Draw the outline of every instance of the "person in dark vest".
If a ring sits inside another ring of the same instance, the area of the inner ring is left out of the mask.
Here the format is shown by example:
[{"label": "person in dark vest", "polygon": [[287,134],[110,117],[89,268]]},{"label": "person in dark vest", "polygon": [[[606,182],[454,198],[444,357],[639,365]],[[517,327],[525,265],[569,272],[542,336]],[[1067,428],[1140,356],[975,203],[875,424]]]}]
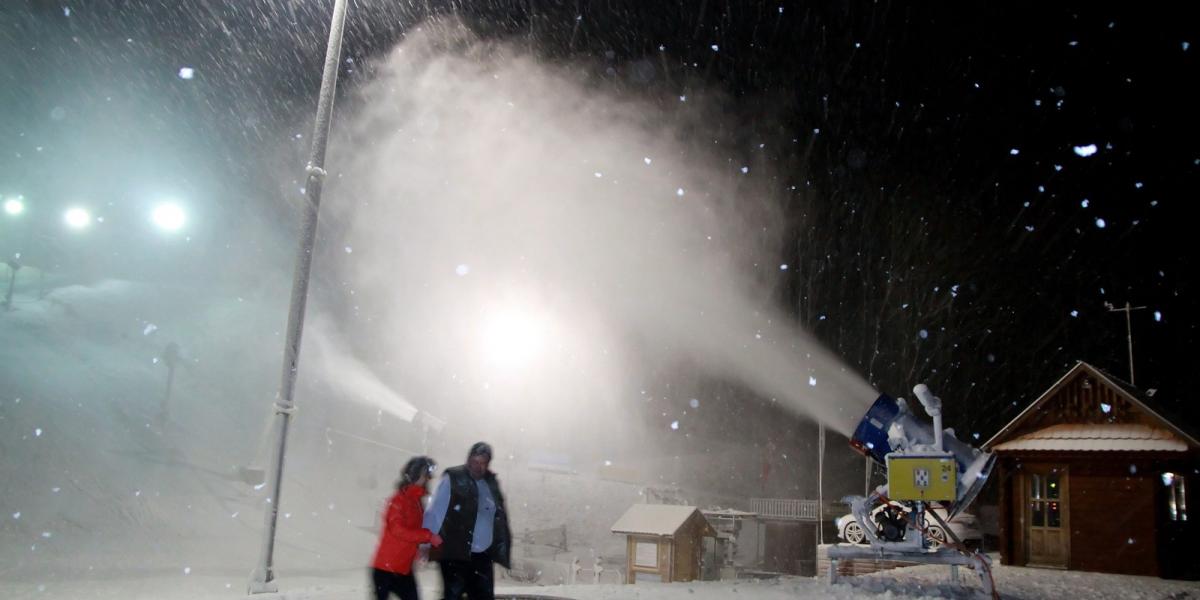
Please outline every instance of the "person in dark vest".
[{"label": "person in dark vest", "polygon": [[478,442],[470,448],[466,464],[446,469],[425,516],[424,527],[441,535],[444,543],[430,556],[438,561],[441,570],[445,600],[461,600],[464,592],[469,600],[494,600],[494,562],[510,569],[511,537],[505,503],[497,478],[489,469],[493,450],[486,442]]}]

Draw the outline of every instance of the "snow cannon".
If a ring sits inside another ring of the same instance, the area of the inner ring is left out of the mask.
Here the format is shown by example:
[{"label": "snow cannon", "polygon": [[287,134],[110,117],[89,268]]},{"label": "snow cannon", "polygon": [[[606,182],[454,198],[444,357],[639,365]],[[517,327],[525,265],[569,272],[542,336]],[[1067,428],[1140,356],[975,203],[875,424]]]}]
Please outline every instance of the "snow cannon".
[{"label": "snow cannon", "polygon": [[883,393],[879,396],[858,425],[849,443],[857,451],[886,468],[888,475],[887,497],[893,500],[920,502],[939,502],[948,506],[950,519],[973,501],[985,484],[995,461],[995,455],[981,451],[957,439],[952,429],[942,429],[941,402],[923,383],[914,387],[914,393],[932,419],[932,425],[917,417],[904,399],[895,399]]}]

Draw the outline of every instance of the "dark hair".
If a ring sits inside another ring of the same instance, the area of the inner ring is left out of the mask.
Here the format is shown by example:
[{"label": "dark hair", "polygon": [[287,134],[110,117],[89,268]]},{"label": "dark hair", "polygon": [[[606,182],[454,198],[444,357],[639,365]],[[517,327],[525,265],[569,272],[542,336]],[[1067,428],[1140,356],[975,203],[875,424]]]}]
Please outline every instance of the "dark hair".
[{"label": "dark hair", "polygon": [[435,462],[432,458],[425,456],[416,456],[409,460],[402,469],[400,479],[397,483],[397,489],[401,489],[406,486],[415,484],[423,475],[427,474],[431,476],[436,466]]},{"label": "dark hair", "polygon": [[489,462],[492,460],[493,455],[492,448],[488,443],[480,441],[472,445],[468,454],[468,462],[471,457],[480,456],[486,456]]}]

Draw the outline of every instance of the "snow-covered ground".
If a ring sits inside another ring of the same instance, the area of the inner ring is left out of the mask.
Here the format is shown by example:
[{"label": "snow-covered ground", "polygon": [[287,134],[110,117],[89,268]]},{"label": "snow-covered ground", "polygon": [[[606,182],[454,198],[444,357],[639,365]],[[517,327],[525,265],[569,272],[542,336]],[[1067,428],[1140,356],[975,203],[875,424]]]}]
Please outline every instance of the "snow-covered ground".
[{"label": "snow-covered ground", "polygon": [[[18,295],[14,310],[0,315],[0,598],[193,599],[243,597],[257,555],[263,515],[263,491],[238,479],[235,467],[253,461],[277,375],[280,311],[238,296],[109,280],[98,284],[58,287],[40,300],[26,290]],[[978,581],[964,575],[968,588],[948,585],[946,568],[921,567],[852,579],[831,587],[822,579],[786,577],[777,580],[615,585],[625,541],[608,530],[629,504],[641,501],[642,486],[588,474],[540,471],[503,455],[495,462],[511,504],[518,561],[542,571],[541,582],[569,581],[569,561],[576,556],[587,571],[599,556],[606,568],[600,583],[537,587],[501,579],[501,592],[579,599],[961,597],[978,589]],[[309,392],[296,423],[285,478],[276,561],[281,593],[260,598],[345,600],[366,598],[366,566],[375,545],[377,512],[406,450],[420,444],[376,423],[378,413]],[[999,567],[994,576],[1004,598],[1200,598],[1200,584],[1147,578]],[[159,359],[168,342],[179,342],[184,359],[176,374],[168,420],[158,421],[167,372]],[[521,542],[525,530],[566,529],[567,549]],[[329,433],[337,425],[389,441],[391,449]],[[437,572],[429,567],[420,573],[425,599],[438,597]],[[694,497],[692,501],[705,506],[723,499]]]},{"label": "snow-covered ground", "polygon": [[[883,598],[979,598],[980,588],[971,571],[963,570],[963,584],[949,582],[947,567],[922,566],[902,569],[855,578],[843,578],[833,586],[823,578],[782,577],[777,579],[663,584],[588,584],[536,587],[499,584],[497,595],[560,598],[579,600],[712,600],[738,598],[757,600],[785,600]],[[191,600],[245,597],[245,573],[230,572],[216,573],[200,569],[189,574],[139,572],[129,569],[83,579],[46,581],[41,583],[0,581],[0,596],[16,600],[39,598],[160,598],[166,600]],[[1076,598],[1107,600],[1179,600],[1200,598],[1200,583],[1163,580],[1157,578],[996,566],[993,574],[1002,599],[1057,600]],[[281,573],[279,593],[253,596],[262,600],[360,600],[368,597],[365,571],[330,573],[289,574],[286,570]],[[420,574],[423,599],[438,599],[439,587],[436,570],[428,565]]]}]

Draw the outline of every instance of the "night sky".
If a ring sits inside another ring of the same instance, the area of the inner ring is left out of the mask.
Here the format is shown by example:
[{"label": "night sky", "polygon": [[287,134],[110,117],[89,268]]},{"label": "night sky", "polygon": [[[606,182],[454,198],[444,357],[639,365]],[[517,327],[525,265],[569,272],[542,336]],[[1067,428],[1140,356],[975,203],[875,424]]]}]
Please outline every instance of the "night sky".
[{"label": "night sky", "polygon": [[[788,242],[768,267],[787,264],[777,287],[778,301],[879,389],[901,396],[922,379],[947,397],[947,424],[987,438],[1080,359],[1128,379],[1125,319],[1105,304],[1146,306],[1132,315],[1138,386],[1197,423],[1200,411],[1190,400],[1189,370],[1198,364],[1193,202],[1199,173],[1196,14],[1175,4],[1029,3],[766,2],[759,0],[390,2],[352,1],[339,91],[345,96],[370,77],[371,63],[428,14],[456,13],[483,36],[513,39],[543,57],[585,71],[593,85],[668,105],[690,94],[707,96],[726,113],[712,133],[733,164],[767,164],[787,194]],[[82,191],[114,199],[137,193],[137,181],[167,182],[183,193],[218,198],[210,208],[216,222],[235,223],[253,196],[270,199],[252,210],[268,221],[291,210],[283,192],[295,187],[278,172],[301,174],[307,139],[318,87],[331,1],[127,2],[52,2],[17,0],[0,5],[0,192],[56,201]],[[111,144],[98,153],[95,139]]]}]

